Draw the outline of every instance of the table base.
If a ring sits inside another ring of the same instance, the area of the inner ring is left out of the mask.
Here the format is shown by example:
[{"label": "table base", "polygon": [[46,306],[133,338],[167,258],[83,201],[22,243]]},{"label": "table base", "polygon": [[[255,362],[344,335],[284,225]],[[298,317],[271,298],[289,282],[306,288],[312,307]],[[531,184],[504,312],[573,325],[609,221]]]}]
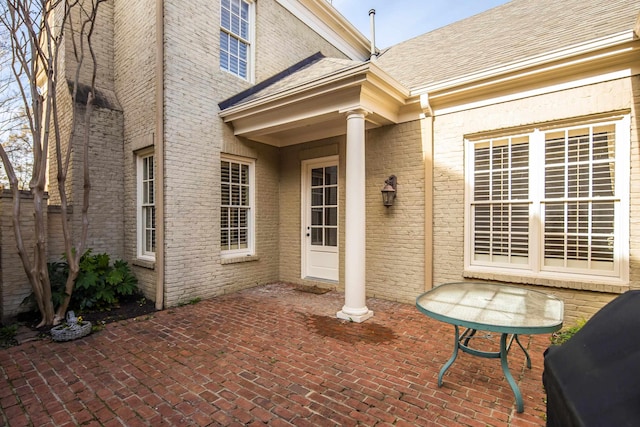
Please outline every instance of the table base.
[{"label": "table base", "polygon": [[488,358],[499,358],[501,361],[501,365],[504,375],[512,390],[515,396],[518,414],[524,412],[524,406],[522,397],[518,387],[509,369],[508,365],[507,356],[514,339],[523,351],[526,357],[527,368],[531,369],[531,360],[529,354],[521,343],[517,334],[513,334],[503,333],[501,335],[499,352],[491,352],[479,350],[469,347],[469,341],[477,333],[476,329],[467,328],[461,336],[459,330],[459,326],[455,325],[455,340],[453,353],[451,357],[440,370],[438,378],[438,387],[442,386],[442,379],[444,374],[454,362],[457,357],[459,349],[465,352],[479,357]]}]

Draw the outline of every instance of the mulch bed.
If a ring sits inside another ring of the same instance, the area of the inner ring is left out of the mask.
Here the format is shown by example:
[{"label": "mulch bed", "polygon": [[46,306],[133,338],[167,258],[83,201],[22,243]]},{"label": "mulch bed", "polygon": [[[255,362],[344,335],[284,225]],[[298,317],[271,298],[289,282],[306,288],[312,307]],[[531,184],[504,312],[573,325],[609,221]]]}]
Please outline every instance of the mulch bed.
[{"label": "mulch bed", "polygon": [[[118,321],[147,315],[156,311],[154,302],[139,296],[122,299],[118,305],[105,310],[74,310],[77,316],[82,316],[84,320],[91,321],[94,325],[110,323]],[[30,327],[35,329],[40,320],[40,313],[28,312],[30,313],[22,313],[17,316],[17,321]],[[47,332],[50,327],[37,329],[41,332]]]}]

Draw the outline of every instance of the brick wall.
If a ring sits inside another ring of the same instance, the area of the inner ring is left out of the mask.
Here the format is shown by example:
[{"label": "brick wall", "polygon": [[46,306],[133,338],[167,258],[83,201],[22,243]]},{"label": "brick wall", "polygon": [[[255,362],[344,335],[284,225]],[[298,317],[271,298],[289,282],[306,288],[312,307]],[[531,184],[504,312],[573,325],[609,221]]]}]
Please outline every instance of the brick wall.
[{"label": "brick wall", "polygon": [[[308,26],[300,21],[287,10],[283,8],[274,0],[256,1],[256,25],[257,31],[256,42],[257,46],[256,55],[256,82],[259,82],[271,76],[319,51],[328,57],[345,58],[345,56],[318,35],[310,30]],[[216,65],[220,62],[216,56]],[[216,33],[216,47],[218,42]],[[216,4],[220,0],[214,0]]]},{"label": "brick wall", "polygon": [[[464,187],[464,136],[473,133],[573,118],[593,114],[631,109],[632,120],[631,139],[631,172],[630,263],[630,289],[640,289],[640,237],[637,225],[640,221],[640,205],[637,200],[640,177],[638,170],[640,166],[638,143],[638,118],[637,113],[639,100],[638,77],[628,79],[622,79],[523,99],[436,117],[434,123],[434,217],[433,280],[435,284],[462,280],[464,267],[463,255]],[[587,318],[616,295],[607,291],[606,281],[601,285],[584,285],[582,289],[592,289],[598,292],[563,289],[564,283],[560,281],[534,280],[537,289],[557,294],[565,300],[566,319],[570,321],[582,317]],[[531,282],[517,277],[483,275],[482,279],[519,281],[524,283]]]},{"label": "brick wall", "polygon": [[[113,40],[113,18],[114,0],[107,0],[99,5],[92,38],[92,46],[97,58],[96,63],[96,86],[112,92],[114,88],[113,73],[113,51],[114,47]],[[67,26],[65,42],[65,66],[67,78],[73,79],[76,73],[77,63],[73,54],[73,46],[70,27]],[[74,34],[76,34],[76,45],[80,46],[78,34],[81,20],[85,13],[89,13],[92,1],[84,0],[72,8],[70,17],[74,23]],[[90,82],[93,64],[85,41],[85,53],[79,81],[84,82]]]},{"label": "brick wall", "polygon": [[[0,322],[5,322],[20,312],[25,311],[26,307],[20,305],[25,298],[31,294],[31,286],[24,271],[22,262],[18,254],[13,225],[13,199],[10,190],[0,191]],[[31,258],[34,251],[28,249],[33,247],[35,240],[33,198],[28,192],[22,192],[21,201],[20,221],[24,244]],[[44,211],[45,223],[48,212]]]},{"label": "brick wall", "polygon": [[155,300],[156,275],[154,263],[137,263],[136,164],[136,151],[154,146],[156,103],[155,71],[156,51],[155,44],[156,30],[155,26],[156,0],[140,0],[133,2],[126,0],[114,0],[114,71],[115,91],[123,111],[123,193],[121,197],[123,201],[124,257],[130,264],[146,297]]},{"label": "brick wall", "polygon": [[[123,206],[122,195],[123,184],[122,113],[117,110],[102,108],[94,108],[91,118],[89,142],[89,170],[91,190],[89,196],[89,209],[88,214],[89,230],[85,247],[93,249],[94,253],[106,252],[117,258],[124,258]],[[73,142],[74,147],[66,185],[68,195],[69,219],[72,229],[73,246],[77,247],[81,235],[82,217],[82,208],[84,193],[82,142],[84,131],[84,106],[76,105],[78,121]],[[61,217],[54,208],[54,215],[49,222],[49,259],[59,259],[64,250]],[[57,207],[60,203],[57,182],[57,166],[53,160],[50,164],[49,179],[50,206]],[[64,115],[67,119],[70,115],[71,102],[63,104],[66,110]],[[63,145],[69,141],[65,137]]]},{"label": "brick wall", "polygon": [[[218,117],[217,103],[251,86],[248,82],[219,70],[219,29],[211,23],[219,23],[219,2],[199,2],[166,1],[164,14],[165,36],[165,171],[165,264],[166,304],[170,306],[197,297],[210,296],[242,287],[272,281],[277,277],[278,237],[274,230],[277,225],[277,207],[272,196],[278,189],[278,159],[273,148],[237,140]],[[136,151],[155,145],[155,66],[156,56],[155,0],[133,1],[113,0],[115,92],[124,112],[124,214],[125,256],[132,264],[146,295],[152,299],[155,295],[156,268],[154,264],[136,261]],[[258,193],[257,260],[248,263],[221,265],[219,254],[219,160],[223,145],[225,152],[257,158],[256,166]],[[260,81],[320,50],[338,56],[338,52],[272,0],[256,2],[256,80]],[[293,49],[289,41],[294,39],[296,43]]]},{"label": "brick wall", "polygon": [[[395,126],[388,126],[368,131],[366,135],[366,248],[366,291],[368,296],[413,303],[418,294],[425,290],[425,254],[424,205],[425,183],[420,120]],[[346,143],[344,137],[335,138],[287,147],[281,150],[280,223],[281,248],[280,277],[287,282],[344,289],[344,258],[345,160]],[[340,279],[339,283],[320,282],[301,278],[301,161],[339,154],[339,217]],[[398,178],[397,198],[393,207],[385,208],[382,203],[381,191],[385,180],[394,173]]]},{"label": "brick wall", "polygon": [[[313,280],[303,279],[301,270],[302,258],[301,238],[302,234],[301,213],[301,197],[302,161],[338,155],[339,191],[339,247],[344,248],[344,207],[345,199],[344,195],[345,165],[345,136],[285,147],[280,150],[280,190],[279,194],[280,216],[279,232],[280,238],[280,249],[279,272],[280,280],[287,282],[312,286],[345,288],[341,278],[342,285]],[[344,278],[344,256],[341,252],[339,262],[339,277]]]},{"label": "brick wall", "polygon": [[[425,202],[424,198],[425,192],[424,169],[420,120],[395,126],[387,126],[367,132],[366,139],[366,184],[367,222],[366,226],[367,268],[366,276],[367,294],[372,296],[405,302],[414,302],[417,295],[424,291],[425,281],[425,231],[424,226]],[[387,208],[383,206],[381,192],[385,180],[392,174],[397,175],[397,195],[394,205]]]},{"label": "brick wall", "polygon": [[[97,96],[91,118],[89,142],[89,169],[91,189],[89,199],[89,232],[85,248],[91,248],[96,252],[107,252],[116,258],[124,257],[123,208],[122,200],[123,180],[123,119],[120,107],[113,89],[113,1],[108,1],[100,5],[92,42],[96,57],[98,73],[96,83]],[[81,99],[74,106],[66,86],[59,83],[57,91],[61,129],[61,143],[65,153],[70,143],[72,147],[66,184],[67,202],[70,214],[69,219],[72,229],[73,246],[77,247],[81,235],[82,209],[84,191],[82,146],[85,129],[85,100]],[[49,257],[58,260],[64,249],[61,220],[54,213],[50,226],[49,236],[50,246]],[[56,150],[52,143],[50,150],[49,185],[50,205],[59,206],[61,201],[57,182],[58,166],[55,160]],[[61,67],[64,71],[64,78],[73,80],[75,76],[75,60],[72,53],[71,40],[71,31],[67,31],[65,41],[65,50]],[[90,69],[92,65],[90,59],[85,59],[79,80],[80,84],[89,85],[91,76]],[[78,30],[79,9],[73,9],[72,17]],[[70,132],[74,113],[76,120],[73,137]]]}]

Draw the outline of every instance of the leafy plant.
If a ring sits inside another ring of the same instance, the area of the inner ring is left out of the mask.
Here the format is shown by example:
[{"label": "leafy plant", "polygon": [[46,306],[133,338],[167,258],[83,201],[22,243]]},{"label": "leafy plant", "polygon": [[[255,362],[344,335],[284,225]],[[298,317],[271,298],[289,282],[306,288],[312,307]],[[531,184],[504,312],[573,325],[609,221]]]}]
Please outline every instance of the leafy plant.
[{"label": "leafy plant", "polygon": [[[105,310],[117,305],[122,297],[140,294],[137,284],[137,279],[132,273],[129,265],[124,260],[117,260],[112,264],[107,253],[93,254],[90,248],[83,255],[80,260],[80,270],[76,280],[69,307],[71,309],[80,311],[85,310]],[[53,304],[56,308],[61,304],[65,295],[65,285],[69,267],[65,259],[61,261],[49,262],[48,269],[51,283]],[[31,294],[22,304],[35,304],[35,300]]]},{"label": "leafy plant", "polygon": [[111,266],[109,254],[104,253],[92,255],[89,249],[80,259],[80,271],[76,281],[72,301],[75,300],[79,309],[93,308],[98,309],[104,309],[118,304],[120,297],[138,294],[137,279],[132,273],[129,266],[125,261],[117,260]]},{"label": "leafy plant", "polygon": [[551,339],[552,344],[557,345],[562,344],[567,341],[572,337],[583,327],[586,322],[586,319],[579,319],[576,324],[570,327],[561,330],[552,334]]}]

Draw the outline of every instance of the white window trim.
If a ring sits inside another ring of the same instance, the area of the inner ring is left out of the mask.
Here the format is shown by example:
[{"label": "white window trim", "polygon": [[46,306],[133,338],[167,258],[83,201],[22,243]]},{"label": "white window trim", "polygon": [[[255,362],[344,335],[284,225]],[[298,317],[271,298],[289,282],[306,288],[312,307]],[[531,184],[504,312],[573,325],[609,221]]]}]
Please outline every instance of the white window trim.
[{"label": "white window trim", "polygon": [[[247,40],[248,44],[247,67],[247,74],[246,78],[232,72],[223,68],[220,63],[220,58],[218,61],[218,66],[221,71],[240,79],[245,80],[251,83],[255,83],[255,70],[256,50],[255,46],[256,40],[256,15],[255,8],[256,10],[255,0],[240,0],[249,4],[249,37]],[[218,38],[221,31],[230,34],[233,38],[238,36],[232,33],[231,33],[226,29],[222,27],[221,17],[220,19],[219,25]],[[220,15],[222,8],[221,1],[219,1]],[[220,49],[221,43],[218,39],[218,49]]]},{"label": "white window trim", "polygon": [[[605,272],[577,270],[572,272],[566,271],[557,271],[552,268],[540,266],[544,251],[541,233],[541,201],[543,197],[542,186],[536,184],[543,181],[543,168],[530,168],[529,182],[531,210],[529,218],[529,263],[521,265],[506,264],[502,265],[495,263],[491,264],[473,263],[473,239],[471,234],[473,230],[471,206],[473,199],[472,191],[474,166],[472,144],[481,138],[473,139],[465,138],[465,170],[464,223],[464,264],[465,276],[473,277],[479,275],[483,277],[499,279],[501,275],[507,278],[520,277],[529,281],[546,280],[555,282],[600,283],[605,282],[612,285],[629,285],[629,223],[630,207],[629,203],[630,183],[630,135],[631,123],[630,116],[626,114],[612,117],[598,118],[594,123],[611,123],[615,125],[616,132],[615,183],[615,194],[619,201],[619,206],[614,219],[614,237],[616,244],[614,252],[614,263],[615,267],[613,272]],[[564,129],[589,124],[588,119],[555,126],[551,125],[541,126],[528,133],[530,137],[530,164],[544,164],[544,131],[555,128]],[[523,134],[515,129],[512,134],[501,131],[500,135],[512,135]]]},{"label": "white window trim", "polygon": [[[255,192],[255,161],[256,160],[237,156],[222,154],[220,160],[220,162],[226,161],[248,165],[249,167],[249,194],[248,241],[247,248],[241,249],[224,250],[220,248],[221,258],[226,259],[242,257],[255,255],[255,221],[256,215]],[[221,226],[220,221],[217,222],[218,231],[219,235],[221,231]],[[218,247],[220,247],[220,243],[218,240]],[[222,203],[220,203],[220,207],[222,207]]]},{"label": "white window trim", "polygon": [[137,258],[143,260],[155,262],[156,257],[155,252],[145,251],[145,221],[143,215],[143,191],[142,172],[144,164],[144,159],[153,156],[154,158],[154,197],[158,195],[155,190],[156,180],[156,171],[157,173],[155,154],[153,150],[145,150],[140,152],[136,153],[136,209],[137,211],[136,216],[137,250]]}]

